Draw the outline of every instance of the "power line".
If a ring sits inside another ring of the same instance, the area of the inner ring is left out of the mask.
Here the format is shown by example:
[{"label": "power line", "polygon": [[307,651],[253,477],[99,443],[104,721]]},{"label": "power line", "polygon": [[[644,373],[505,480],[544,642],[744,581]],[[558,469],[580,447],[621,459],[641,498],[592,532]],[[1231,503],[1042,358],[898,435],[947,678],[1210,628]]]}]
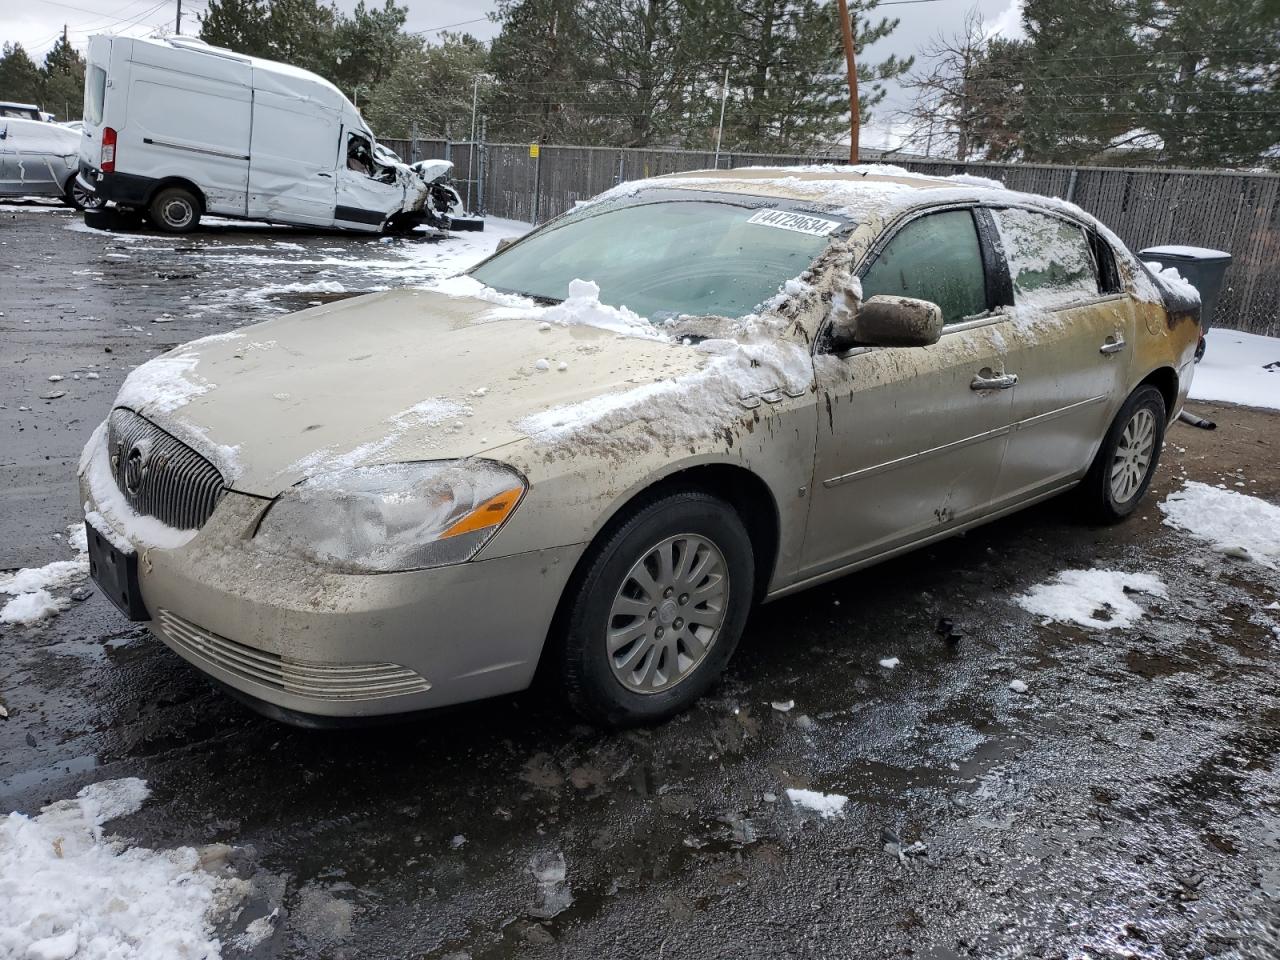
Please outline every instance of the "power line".
[{"label": "power line", "polygon": [[423,30],[407,31],[410,35],[422,35],[444,31],[453,27],[462,26],[482,22],[489,22],[490,17],[480,17],[437,27],[429,28]]}]

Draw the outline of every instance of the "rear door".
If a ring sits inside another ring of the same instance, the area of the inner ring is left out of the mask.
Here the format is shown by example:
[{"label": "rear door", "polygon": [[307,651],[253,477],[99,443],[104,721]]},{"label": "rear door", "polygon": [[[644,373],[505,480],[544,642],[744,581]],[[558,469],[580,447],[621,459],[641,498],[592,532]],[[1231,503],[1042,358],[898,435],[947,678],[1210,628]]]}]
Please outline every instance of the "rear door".
[{"label": "rear door", "polygon": [[1008,263],[1014,299],[1008,342],[1008,364],[1020,377],[1013,396],[1015,425],[1001,472],[997,499],[1012,501],[1031,497],[1083,476],[1122,400],[1133,343],[1133,314],[1131,300],[1121,291],[1111,253],[1102,240],[1076,222],[1042,211],[1014,207],[991,210]]},{"label": "rear door", "polygon": [[333,225],[337,183],[334,156],[340,141],[340,126],[337,112],[317,103],[256,88],[253,105],[253,128],[249,177],[248,215],[281,222],[326,226]]},{"label": "rear door", "polygon": [[995,491],[1012,415],[1012,378],[1004,367],[1003,338],[1011,320],[998,310],[996,278],[987,275],[993,252],[981,243],[972,209],[962,208],[929,213],[907,222],[876,247],[861,279],[864,299],[877,294],[909,296],[940,304],[946,325],[939,343],[923,348],[860,348],[841,356],[818,357],[815,366],[818,387],[819,425],[814,482],[803,558],[807,576],[868,560],[944,532],[984,513]]}]

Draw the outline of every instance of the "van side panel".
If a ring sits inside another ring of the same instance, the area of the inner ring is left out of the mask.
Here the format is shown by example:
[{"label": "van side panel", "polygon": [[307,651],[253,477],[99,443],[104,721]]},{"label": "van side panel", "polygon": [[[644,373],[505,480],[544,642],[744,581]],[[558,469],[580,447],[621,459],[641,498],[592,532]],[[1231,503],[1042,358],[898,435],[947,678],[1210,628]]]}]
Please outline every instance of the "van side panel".
[{"label": "van side panel", "polygon": [[252,112],[251,70],[246,62],[152,44],[135,43],[130,58],[127,118],[118,130],[116,172],[157,181],[176,176],[193,182],[203,193],[208,213],[244,216],[246,211]]},{"label": "van side panel", "polygon": [[335,165],[340,135],[337,111],[314,100],[299,100],[296,95],[283,95],[257,86],[254,95],[248,195],[248,216],[269,220],[325,226],[333,226],[335,202]]}]

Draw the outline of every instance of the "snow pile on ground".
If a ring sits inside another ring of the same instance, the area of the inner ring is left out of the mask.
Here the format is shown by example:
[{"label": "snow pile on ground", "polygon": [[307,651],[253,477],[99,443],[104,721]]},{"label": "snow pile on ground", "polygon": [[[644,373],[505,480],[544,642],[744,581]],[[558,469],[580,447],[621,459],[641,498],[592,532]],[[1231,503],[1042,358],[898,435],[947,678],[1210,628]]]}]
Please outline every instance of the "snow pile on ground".
[{"label": "snow pile on ground", "polygon": [[[571,440],[587,445],[629,445],[647,440],[669,444],[714,437],[747,411],[741,399],[779,390],[796,397],[809,389],[813,375],[810,355],[801,346],[781,341],[749,342],[715,339],[701,342],[695,349],[710,355],[697,370],[668,379],[558,407],[517,420],[514,426],[543,444],[558,444]],[[617,435],[627,428],[625,438]]]},{"label": "snow pile on ground", "polygon": [[1228,489],[1188,480],[1182,490],[1171,494],[1158,506],[1165,516],[1164,523],[1212,545],[1214,549],[1231,556],[1251,560],[1273,570],[1280,569],[1280,507],[1267,501]]},{"label": "snow pile on ground", "polygon": [[195,537],[196,530],[177,530],[152,517],[139,515],[132,508],[119,488],[111,469],[107,438],[107,424],[104,420],[95,430],[82,452],[79,473],[87,482],[94,503],[84,503],[86,519],[118,548],[133,553],[135,546],[144,548],[177,549]]},{"label": "snow pile on ground", "polygon": [[827,819],[843,815],[843,811],[849,799],[847,796],[836,794],[825,794],[810,790],[794,788],[788,788],[785,793],[790,802],[797,807],[809,810],[820,814],[823,819]]},{"label": "snow pile on ground", "polygon": [[1025,610],[1052,621],[1076,623],[1081,626],[1104,630],[1130,626],[1146,613],[1128,594],[1143,593],[1153,597],[1167,598],[1167,589],[1159,577],[1148,573],[1127,573],[1101,569],[1081,570],[1062,570],[1052,581],[1034,586],[1028,593],[1015,598],[1015,602]]},{"label": "snow pile on ground", "polygon": [[24,568],[12,573],[0,574],[0,593],[13,596],[0,611],[0,623],[9,624],[31,625],[59,613],[70,605],[69,598],[53,596],[52,590],[70,585],[86,577],[89,572],[89,562],[84,524],[74,523],[68,527],[68,542],[77,555],[71,560],[58,560],[37,568]]},{"label": "snow pile on ground", "polygon": [[150,793],[144,781],[134,778],[101,782],[81,789],[76,798],[49,804],[35,818],[12,812],[0,822],[0,956],[46,960],[165,960],[177,957],[212,960],[220,955],[220,943],[212,934],[211,919],[237,905],[247,890],[245,882],[205,872],[198,850],[186,847],[169,850],[130,848],[119,840],[104,837],[103,823],[139,810]]},{"label": "snow pile on ground", "polygon": [[1191,399],[1225,402],[1280,410],[1280,339],[1215,327],[1206,336],[1206,351],[1202,360],[1195,368],[1190,394]]},{"label": "snow pile on ground", "polygon": [[567,298],[559,304],[545,307],[533,304],[519,307],[502,307],[490,311],[480,318],[480,322],[511,319],[527,319],[560,326],[592,326],[624,335],[653,339],[667,338],[640,316],[625,307],[615,307],[602,303],[599,298],[600,288],[594,281],[575,279],[569,285]]}]

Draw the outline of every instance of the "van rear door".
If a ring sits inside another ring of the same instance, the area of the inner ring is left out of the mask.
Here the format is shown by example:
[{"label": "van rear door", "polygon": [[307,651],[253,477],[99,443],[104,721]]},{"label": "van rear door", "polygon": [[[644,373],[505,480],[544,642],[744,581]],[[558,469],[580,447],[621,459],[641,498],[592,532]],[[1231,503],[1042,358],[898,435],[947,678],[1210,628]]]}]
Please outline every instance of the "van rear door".
[{"label": "van rear door", "polygon": [[251,67],[245,60],[150,43],[132,43],[127,114],[122,128],[117,129],[116,172],[157,181],[169,178],[189,179],[203,193],[208,213],[244,216],[246,211],[252,107]]},{"label": "van rear door", "polygon": [[281,222],[323,226],[333,226],[336,188],[334,156],[339,141],[340,125],[337,111],[315,101],[291,94],[281,94],[257,86],[254,93],[253,112],[253,131],[249,177],[248,216]]}]

